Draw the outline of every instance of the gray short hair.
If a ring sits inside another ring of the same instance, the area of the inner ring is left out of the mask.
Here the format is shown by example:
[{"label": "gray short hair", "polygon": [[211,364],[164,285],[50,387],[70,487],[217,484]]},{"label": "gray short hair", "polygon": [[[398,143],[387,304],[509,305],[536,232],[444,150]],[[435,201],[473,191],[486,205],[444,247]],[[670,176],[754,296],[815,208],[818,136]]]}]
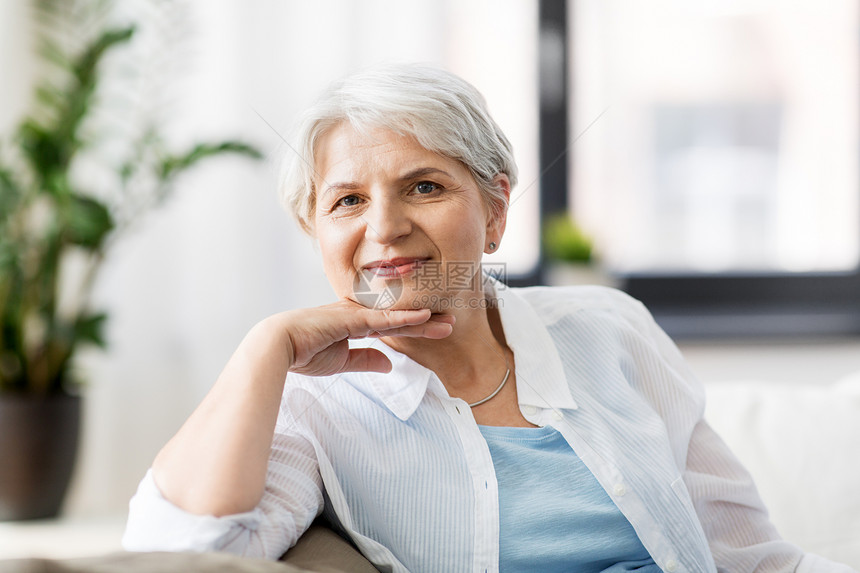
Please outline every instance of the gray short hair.
[{"label": "gray short hair", "polygon": [[508,207],[505,195],[494,180],[500,174],[507,175],[512,189],[516,183],[517,171],[511,144],[487,111],[485,100],[476,88],[456,75],[428,65],[408,64],[390,64],[375,67],[335,82],[302,117],[294,137],[294,145],[285,161],[281,179],[281,198],[306,232],[313,234],[312,217],[316,206],[314,182],[315,146],[320,137],[336,125],[347,122],[357,129],[386,128],[400,134],[414,137],[421,146],[438,154],[461,162],[474,177],[487,204],[495,215],[500,215]]}]

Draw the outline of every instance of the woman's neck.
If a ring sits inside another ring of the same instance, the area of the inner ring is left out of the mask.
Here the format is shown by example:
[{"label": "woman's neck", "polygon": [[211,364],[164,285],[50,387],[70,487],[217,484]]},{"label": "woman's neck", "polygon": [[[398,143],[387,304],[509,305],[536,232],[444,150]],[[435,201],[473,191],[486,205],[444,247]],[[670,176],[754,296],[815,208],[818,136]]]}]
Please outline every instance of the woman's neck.
[{"label": "woman's neck", "polygon": [[383,342],[406,355],[436,373],[452,396],[481,397],[485,388],[491,391],[498,385],[507,368],[513,368],[512,357],[506,345],[498,311],[494,308],[485,308],[454,311],[457,319],[452,334],[444,339],[434,340],[420,338],[394,337],[383,338]]}]

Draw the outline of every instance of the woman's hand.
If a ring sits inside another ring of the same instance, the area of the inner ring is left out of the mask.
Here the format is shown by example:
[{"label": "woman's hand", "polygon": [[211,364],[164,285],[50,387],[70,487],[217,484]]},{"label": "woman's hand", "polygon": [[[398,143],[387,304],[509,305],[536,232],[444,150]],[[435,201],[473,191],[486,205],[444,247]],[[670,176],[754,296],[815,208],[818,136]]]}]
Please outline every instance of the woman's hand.
[{"label": "woman's hand", "polygon": [[350,371],[365,371],[388,372],[391,367],[390,361],[381,351],[371,348],[349,349],[348,339],[395,336],[420,337],[435,339],[444,338],[451,334],[455,317],[448,315],[431,315],[430,309],[408,310],[381,310],[365,308],[354,302],[345,300],[320,307],[290,311],[273,317],[286,330],[290,366],[289,371],[314,376],[321,376]]}]

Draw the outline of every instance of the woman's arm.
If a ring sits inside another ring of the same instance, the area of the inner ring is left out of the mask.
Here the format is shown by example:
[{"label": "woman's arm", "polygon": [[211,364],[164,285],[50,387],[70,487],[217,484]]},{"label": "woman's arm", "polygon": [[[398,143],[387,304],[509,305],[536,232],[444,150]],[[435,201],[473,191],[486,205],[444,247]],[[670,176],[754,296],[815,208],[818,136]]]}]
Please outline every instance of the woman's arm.
[{"label": "woman's arm", "polygon": [[383,353],[373,349],[349,349],[348,339],[383,335],[443,338],[451,333],[452,317],[431,316],[429,310],[386,311],[367,309],[348,300],[321,307],[284,312],[268,318],[253,327],[234,353],[209,393],[177,433],[158,454],[153,465],[153,478],[163,496],[177,507],[194,514],[221,516],[251,511],[264,495],[267,468],[278,410],[287,372],[294,371],[309,375],[326,375],[349,371],[388,371],[391,365]]}]

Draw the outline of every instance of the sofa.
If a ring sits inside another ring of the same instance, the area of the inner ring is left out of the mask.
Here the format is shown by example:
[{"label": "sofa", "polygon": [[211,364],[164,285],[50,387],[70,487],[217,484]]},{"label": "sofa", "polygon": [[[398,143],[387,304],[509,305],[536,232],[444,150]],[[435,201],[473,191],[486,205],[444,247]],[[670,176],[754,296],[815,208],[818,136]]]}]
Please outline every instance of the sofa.
[{"label": "sofa", "polygon": [[811,552],[860,570],[860,372],[832,384],[818,385],[797,385],[765,384],[754,381],[714,384],[707,387],[706,418],[753,475],[760,494],[769,510],[771,519],[784,538]]},{"label": "sofa", "polygon": [[294,547],[277,562],[259,559],[244,558],[224,553],[142,553],[120,552],[91,557],[59,560],[32,558],[0,561],[0,573],[221,573],[374,573],[378,570],[349,543],[321,522],[315,522]]},{"label": "sofa", "polygon": [[[707,387],[708,401],[706,417],[751,472],[776,526],[784,537],[809,551],[860,569],[860,377],[860,372],[834,384],[810,386],[764,384],[754,381],[713,384]],[[120,553],[90,558],[63,560],[29,559],[0,562],[0,573],[165,573],[178,571],[264,573],[340,572],[361,573],[377,570],[345,540],[321,523],[316,523],[278,563],[223,554]]]}]

